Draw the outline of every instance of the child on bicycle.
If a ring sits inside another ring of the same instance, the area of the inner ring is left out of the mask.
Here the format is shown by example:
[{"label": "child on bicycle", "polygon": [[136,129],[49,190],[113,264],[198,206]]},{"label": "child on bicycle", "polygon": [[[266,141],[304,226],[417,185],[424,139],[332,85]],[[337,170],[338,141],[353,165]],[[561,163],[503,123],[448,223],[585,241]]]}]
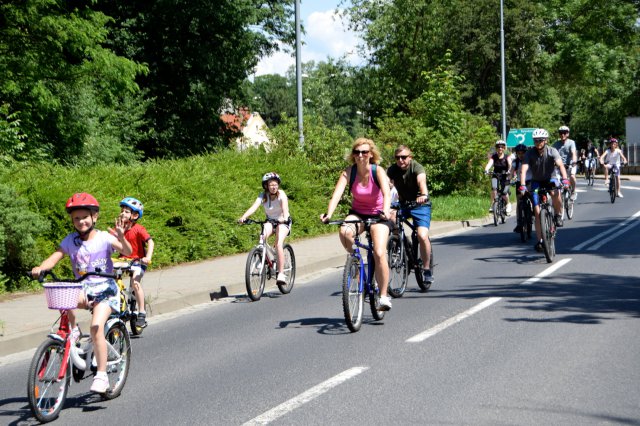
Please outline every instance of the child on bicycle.
[{"label": "child on bicycle", "polygon": [[[111,255],[115,250],[128,256],[131,252],[131,246],[125,237],[122,218],[116,218],[115,229],[108,232],[96,230],[95,226],[99,215],[99,202],[89,193],[76,193],[67,200],[65,207],[71,219],[75,230],[64,238],[56,251],[38,266],[33,268],[31,272],[34,277],[38,277],[42,271],[52,270],[67,254],[70,258],[74,274],[78,278],[88,272],[113,273]],[[118,287],[115,280],[102,277],[91,276],[83,281],[83,290],[78,301],[78,308],[92,309],[92,315],[90,331],[97,363],[97,370],[90,391],[104,394],[110,387],[106,371],[107,363],[107,348],[104,332],[104,326],[111,314],[120,312],[120,297]],[[71,327],[71,342],[73,345],[79,336],[74,310],[69,310],[68,315]]]},{"label": "child on bicycle", "polygon": [[129,255],[120,254],[122,258],[134,260],[131,269],[134,292],[139,311],[132,314],[136,316],[136,326],[142,328],[147,327],[144,292],[141,283],[144,274],[149,264],[150,265],[154,250],[154,242],[144,226],[136,222],[143,216],[144,206],[138,199],[131,197],[126,197],[120,202],[121,212],[119,217],[122,221],[125,232],[125,237],[132,247],[132,253]]},{"label": "child on bicycle", "polygon": [[[514,149],[516,156],[515,160],[513,160],[511,169],[510,180],[515,181],[517,185],[522,164],[523,164],[525,155],[528,149],[525,144],[519,143]],[[518,191],[516,195],[517,201],[517,207],[516,212],[517,224],[513,231],[514,233],[520,233],[524,224],[520,222],[522,219],[520,215],[521,203],[522,197],[525,196]],[[526,176],[526,187],[530,189],[531,175],[531,170],[528,170]]]},{"label": "child on bicycle", "polygon": [[[604,167],[605,181],[605,185],[609,185],[609,169],[614,166],[619,169],[621,165],[627,163],[627,160],[622,151],[618,146],[618,140],[612,137],[609,141],[609,147],[602,155],[599,160]],[[616,176],[618,191],[617,197],[624,198],[621,192],[620,179],[620,172]]]},{"label": "child on bicycle", "polygon": [[263,175],[262,180],[262,186],[264,191],[260,193],[253,204],[237,221],[242,224],[249,217],[262,205],[264,209],[267,219],[276,223],[275,229],[273,224],[269,222],[264,224],[264,236],[265,242],[275,231],[276,237],[277,273],[276,282],[283,284],[286,282],[287,278],[283,272],[284,264],[284,241],[287,235],[289,235],[291,226],[291,220],[288,203],[288,198],[284,191],[279,188],[281,181],[280,176],[274,172],[270,172]]}]

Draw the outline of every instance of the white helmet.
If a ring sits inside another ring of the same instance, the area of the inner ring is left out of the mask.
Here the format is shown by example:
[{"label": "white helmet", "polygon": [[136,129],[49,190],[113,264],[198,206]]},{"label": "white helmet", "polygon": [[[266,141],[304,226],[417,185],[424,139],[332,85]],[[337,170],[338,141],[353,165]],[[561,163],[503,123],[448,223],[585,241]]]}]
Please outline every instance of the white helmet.
[{"label": "white helmet", "polygon": [[501,145],[506,147],[506,144],[504,140],[497,140],[495,144],[495,146],[497,146]]},{"label": "white helmet", "polygon": [[549,138],[549,134],[545,129],[541,128],[538,128],[534,130],[532,136],[533,139],[543,139],[541,138],[547,139]]},{"label": "white helmet", "polygon": [[564,125],[562,126],[557,130],[560,132],[567,132],[567,134],[570,130],[568,126]]}]

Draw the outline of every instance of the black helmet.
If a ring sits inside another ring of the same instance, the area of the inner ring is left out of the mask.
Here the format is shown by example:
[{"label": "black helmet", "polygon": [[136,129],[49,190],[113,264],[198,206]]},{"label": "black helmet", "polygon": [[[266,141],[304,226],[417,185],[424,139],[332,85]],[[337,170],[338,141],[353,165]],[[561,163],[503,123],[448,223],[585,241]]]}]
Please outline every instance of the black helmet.
[{"label": "black helmet", "polygon": [[515,152],[526,152],[528,148],[525,144],[521,143],[517,145],[516,146],[514,149]]}]

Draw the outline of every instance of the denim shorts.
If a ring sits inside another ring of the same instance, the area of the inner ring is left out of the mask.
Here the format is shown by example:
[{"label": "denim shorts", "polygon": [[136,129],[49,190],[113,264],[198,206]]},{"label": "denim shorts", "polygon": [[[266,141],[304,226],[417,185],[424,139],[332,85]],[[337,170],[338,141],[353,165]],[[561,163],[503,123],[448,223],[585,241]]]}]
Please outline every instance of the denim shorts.
[{"label": "denim shorts", "polygon": [[410,209],[408,208],[402,208],[402,215],[406,217],[411,217],[415,226],[418,227],[423,227],[430,228],[431,214],[431,207],[430,203],[428,204],[420,205]]},{"label": "denim shorts", "polygon": [[533,206],[538,206],[540,203],[539,195],[536,189],[543,188],[549,191],[559,189],[561,185],[557,179],[553,178],[548,181],[531,181],[531,190],[533,202]]},{"label": "denim shorts", "polygon": [[112,279],[108,279],[103,281],[86,281],[83,283],[83,287],[87,301],[96,304],[104,302],[108,304],[115,313],[120,313],[120,299],[119,290],[116,282]]}]

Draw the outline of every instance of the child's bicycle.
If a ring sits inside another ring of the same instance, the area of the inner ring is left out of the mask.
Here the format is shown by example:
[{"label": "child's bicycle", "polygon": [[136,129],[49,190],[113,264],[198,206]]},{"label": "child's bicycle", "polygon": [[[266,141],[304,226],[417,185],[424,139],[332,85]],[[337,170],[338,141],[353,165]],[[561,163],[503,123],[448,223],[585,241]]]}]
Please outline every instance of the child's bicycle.
[{"label": "child's bicycle", "polygon": [[[264,224],[271,222],[274,226],[278,226],[278,222],[273,220],[257,221],[249,219],[242,224],[257,224],[261,226],[261,230],[258,243],[249,253],[246,264],[245,273],[245,282],[248,296],[253,301],[259,301],[264,291],[266,280],[276,278],[278,270],[275,248],[269,245],[264,237]],[[282,270],[286,277],[286,281],[282,283],[276,282],[279,289],[282,294],[286,294],[290,293],[294,285],[296,270],[296,264],[294,251],[290,244],[285,243],[283,247],[284,253],[284,266]]]},{"label": "child's bicycle", "polygon": [[506,182],[505,177],[509,174],[505,172],[493,172],[490,177],[497,179],[497,188],[496,197],[492,205],[492,209],[494,225],[497,226],[499,222],[504,224],[506,220],[507,214],[506,207],[507,209],[507,202],[504,200],[503,195],[509,195],[504,193],[505,185]]},{"label": "child's bicycle", "polygon": [[[30,408],[36,418],[43,423],[52,421],[56,419],[64,405],[72,376],[75,382],[80,382],[88,371],[95,374],[97,368],[90,336],[82,333],[76,342],[72,345],[68,311],[77,308],[78,295],[83,291],[81,281],[90,276],[99,276],[114,279],[114,275],[95,272],[90,272],[77,279],[59,279],[50,271],[46,271],[38,278],[44,285],[48,308],[60,310],[59,326],[57,331],[52,330],[43,343],[37,348],[30,365],[28,375],[27,391]],[[118,315],[112,315],[107,321],[104,328],[107,345],[107,370],[110,386],[103,396],[108,400],[119,396],[127,379],[131,353],[130,339],[125,324]],[[44,278],[51,275],[52,281],[45,282]]]},{"label": "child's bicycle", "polygon": [[[370,225],[380,222],[380,219],[369,219],[365,221],[359,219],[355,220],[343,220],[327,222],[331,225],[354,224],[364,223],[367,244],[360,243],[360,237],[356,232],[353,253],[348,256],[344,268],[342,287],[342,302],[344,315],[347,326],[351,332],[356,332],[360,329],[363,319],[363,311],[365,295],[367,295],[374,320],[378,321],[383,319],[386,311],[379,309],[379,289],[374,276],[375,266],[370,231]],[[365,249],[367,253],[366,264],[359,248]]]},{"label": "child's bicycle", "polygon": [[619,167],[615,164],[605,164],[605,166],[609,171],[609,186],[608,190],[610,198],[611,203],[615,203],[615,200],[620,190],[618,186],[618,181],[617,177],[619,176],[620,172]]},{"label": "child's bicycle", "polygon": [[[136,326],[137,316],[137,301],[133,287],[133,277],[132,270],[140,267],[140,260],[132,260],[114,259],[113,266],[116,281],[120,290],[121,306],[121,312],[120,317],[122,321],[129,324],[132,335],[137,336],[141,335],[145,326]],[[129,286],[125,286],[124,277],[129,276]]]},{"label": "child's bicycle", "polygon": [[[390,278],[388,291],[391,296],[395,298],[402,296],[407,288],[408,276],[412,269],[415,273],[416,281],[421,290],[428,291],[432,283],[424,280],[422,261],[419,254],[419,244],[416,226],[406,217],[402,215],[401,203],[393,203],[391,208],[397,210],[396,217],[396,223],[397,235],[393,234],[389,237],[387,252],[388,257]],[[431,252],[429,268],[433,275],[435,266],[434,262],[433,246],[431,244]],[[402,207],[408,208],[412,208],[420,205],[414,202],[402,203]],[[411,230],[411,238],[406,235],[403,223],[407,224]]]}]

